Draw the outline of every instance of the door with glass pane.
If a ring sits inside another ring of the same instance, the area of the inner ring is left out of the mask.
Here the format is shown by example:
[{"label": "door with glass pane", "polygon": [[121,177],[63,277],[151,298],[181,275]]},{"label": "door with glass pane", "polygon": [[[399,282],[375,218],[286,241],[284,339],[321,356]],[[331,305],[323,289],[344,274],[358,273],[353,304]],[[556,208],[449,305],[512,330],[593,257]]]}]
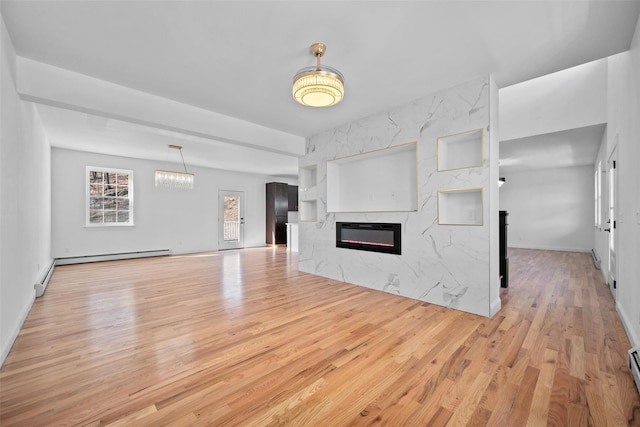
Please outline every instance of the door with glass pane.
[{"label": "door with glass pane", "polygon": [[219,238],[218,246],[220,250],[227,249],[236,249],[244,247],[244,193],[241,191],[235,191],[219,190]]}]

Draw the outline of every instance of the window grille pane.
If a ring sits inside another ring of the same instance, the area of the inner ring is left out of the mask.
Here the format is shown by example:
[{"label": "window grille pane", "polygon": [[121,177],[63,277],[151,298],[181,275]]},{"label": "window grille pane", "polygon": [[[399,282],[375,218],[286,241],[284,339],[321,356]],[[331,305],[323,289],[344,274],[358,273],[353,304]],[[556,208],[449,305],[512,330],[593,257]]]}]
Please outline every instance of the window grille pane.
[{"label": "window grille pane", "polygon": [[117,210],[120,211],[125,210],[129,210],[129,200],[125,198],[118,198],[117,200],[116,198],[117,204]]},{"label": "window grille pane", "polygon": [[103,215],[102,210],[91,210],[90,213],[90,223],[102,223],[103,221]]},{"label": "window grille pane", "polygon": [[102,182],[102,172],[92,171],[91,170],[89,174],[90,184],[101,184]]},{"label": "window grille pane", "polygon": [[128,183],[129,179],[128,174],[118,174],[117,177],[117,183],[118,187],[124,187],[128,186]]},{"label": "window grille pane", "polygon": [[103,208],[106,210],[116,210],[116,199],[112,198],[104,198],[103,201]]},{"label": "window grille pane", "polygon": [[129,222],[129,211],[118,211],[117,215],[118,219],[118,223],[125,223]]},{"label": "window grille pane", "polygon": [[113,211],[105,210],[104,213],[104,222],[105,224],[110,223],[116,223],[117,221],[117,213],[114,209]]},{"label": "window grille pane", "polygon": [[112,185],[114,186],[116,183],[117,174],[116,173],[108,172],[104,172],[104,180],[105,184]]},{"label": "window grille pane", "polygon": [[93,210],[98,210],[103,209],[103,198],[101,197],[91,197],[90,200],[90,209]]},{"label": "window grille pane", "polygon": [[128,197],[129,193],[128,191],[128,187],[124,187],[118,186],[117,192],[117,196],[120,197]]},{"label": "window grille pane", "polygon": [[104,194],[105,196],[114,197],[116,196],[116,190],[115,186],[109,185],[104,187]]}]

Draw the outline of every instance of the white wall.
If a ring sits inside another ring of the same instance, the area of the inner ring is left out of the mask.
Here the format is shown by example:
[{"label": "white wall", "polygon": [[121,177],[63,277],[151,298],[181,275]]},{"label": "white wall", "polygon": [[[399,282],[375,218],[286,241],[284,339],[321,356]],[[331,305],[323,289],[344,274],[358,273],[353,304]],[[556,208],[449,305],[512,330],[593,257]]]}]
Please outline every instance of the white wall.
[{"label": "white wall", "polygon": [[[612,150],[617,146],[618,154],[618,193],[617,238],[616,251],[618,255],[617,287],[616,294],[617,308],[633,345],[640,346],[640,262],[640,167],[640,83],[640,20],[639,18],[630,51],[610,57],[608,63],[608,121],[606,137],[597,160],[605,164]],[[603,258],[603,276],[607,279],[609,275],[607,259],[608,253],[607,246],[608,234],[600,229],[596,229],[595,234],[596,248]]]},{"label": "white wall", "polygon": [[630,134],[621,148],[620,159],[624,159],[624,166],[621,170],[620,198],[621,202],[622,223],[620,243],[621,256],[620,261],[621,268],[619,274],[622,286],[617,300],[619,304],[619,311],[628,319],[630,335],[635,346],[640,346],[640,262],[640,198],[640,134],[640,19],[639,17],[630,51],[631,57],[631,87],[629,93],[631,101],[627,117],[630,122]]},{"label": "white wall", "polygon": [[583,127],[607,122],[607,110],[605,101],[607,94],[607,59],[605,58],[508,87],[500,89],[500,137],[501,141]]},{"label": "white wall", "polygon": [[16,57],[3,20],[0,18],[1,60],[0,81],[1,107],[0,186],[0,364],[4,361],[35,298],[34,284],[39,280],[51,263],[50,242],[51,233],[50,176],[50,147],[33,104],[19,100],[16,88]]},{"label": "white wall", "polygon": [[590,251],[593,247],[593,226],[594,222],[593,195],[593,168],[589,166],[529,171],[505,174],[506,182],[500,189],[500,210],[508,210],[508,245],[512,247],[570,251]]},{"label": "white wall", "polygon": [[[52,213],[53,235],[52,253],[55,258],[77,256],[164,249],[169,249],[174,253],[185,253],[218,250],[218,190],[234,190],[245,191],[245,247],[265,246],[265,183],[269,181],[268,176],[244,174],[189,166],[189,171],[195,174],[195,188],[190,191],[169,190],[156,188],[154,182],[154,170],[165,166],[151,161],[52,148]],[[134,227],[85,227],[85,176],[86,166],[129,169],[134,171]],[[170,165],[178,170],[182,165]]]}]

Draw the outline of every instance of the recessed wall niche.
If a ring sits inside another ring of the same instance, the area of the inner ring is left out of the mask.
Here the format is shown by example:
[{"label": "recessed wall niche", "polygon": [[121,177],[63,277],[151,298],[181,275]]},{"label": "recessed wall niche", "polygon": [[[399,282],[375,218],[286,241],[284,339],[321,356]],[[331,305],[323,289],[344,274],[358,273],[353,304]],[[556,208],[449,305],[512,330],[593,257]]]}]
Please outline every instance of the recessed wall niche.
[{"label": "recessed wall niche", "polygon": [[299,221],[303,222],[313,222],[317,221],[317,200],[299,200]]},{"label": "recessed wall niche", "polygon": [[464,189],[442,190],[438,191],[438,224],[443,225],[483,225],[483,192],[482,188],[473,188],[471,189]]},{"label": "recessed wall niche", "polygon": [[483,128],[446,136],[437,137],[437,170],[441,171],[482,166],[483,160]]},{"label": "recessed wall niche", "polygon": [[300,190],[305,191],[312,187],[317,186],[317,167],[314,163],[314,165],[302,166],[299,169],[299,186]]},{"label": "recessed wall niche", "polygon": [[311,165],[299,166],[299,196],[298,209],[299,221],[304,222],[313,222],[317,221],[317,202],[318,192],[317,186],[318,176],[317,178],[318,169],[316,164],[309,164]]},{"label": "recessed wall niche", "polygon": [[383,149],[333,160],[327,161],[327,212],[374,212],[417,211],[417,142],[413,142]]}]

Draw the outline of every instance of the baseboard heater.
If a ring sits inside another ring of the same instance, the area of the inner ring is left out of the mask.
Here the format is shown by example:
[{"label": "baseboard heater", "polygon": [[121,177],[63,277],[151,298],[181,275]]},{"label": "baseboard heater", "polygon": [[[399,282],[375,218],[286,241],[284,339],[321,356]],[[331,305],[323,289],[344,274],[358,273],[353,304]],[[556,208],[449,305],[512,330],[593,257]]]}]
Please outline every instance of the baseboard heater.
[{"label": "baseboard heater", "polygon": [[53,272],[57,261],[53,259],[50,264],[41,280],[34,285],[36,293],[36,297],[42,296]]},{"label": "baseboard heater", "polygon": [[600,269],[601,267],[601,261],[599,256],[595,249],[592,249],[591,253],[592,255],[593,261],[596,269]]},{"label": "baseboard heater", "polygon": [[629,366],[635,381],[635,383],[640,395],[640,359],[638,353],[639,348],[636,347],[629,350]]},{"label": "baseboard heater", "polygon": [[56,265],[63,265],[85,263],[116,260],[161,256],[166,256],[170,255],[170,249],[164,249],[162,250],[143,251],[106,254],[93,255],[69,257],[56,258]]},{"label": "baseboard heater", "polygon": [[39,297],[43,295],[50,278],[54,270],[56,265],[65,265],[115,260],[162,256],[169,256],[171,254],[169,249],[163,249],[161,250],[140,251],[132,252],[127,252],[107,254],[80,256],[55,258],[40,281],[34,285],[36,292],[36,297]]}]

